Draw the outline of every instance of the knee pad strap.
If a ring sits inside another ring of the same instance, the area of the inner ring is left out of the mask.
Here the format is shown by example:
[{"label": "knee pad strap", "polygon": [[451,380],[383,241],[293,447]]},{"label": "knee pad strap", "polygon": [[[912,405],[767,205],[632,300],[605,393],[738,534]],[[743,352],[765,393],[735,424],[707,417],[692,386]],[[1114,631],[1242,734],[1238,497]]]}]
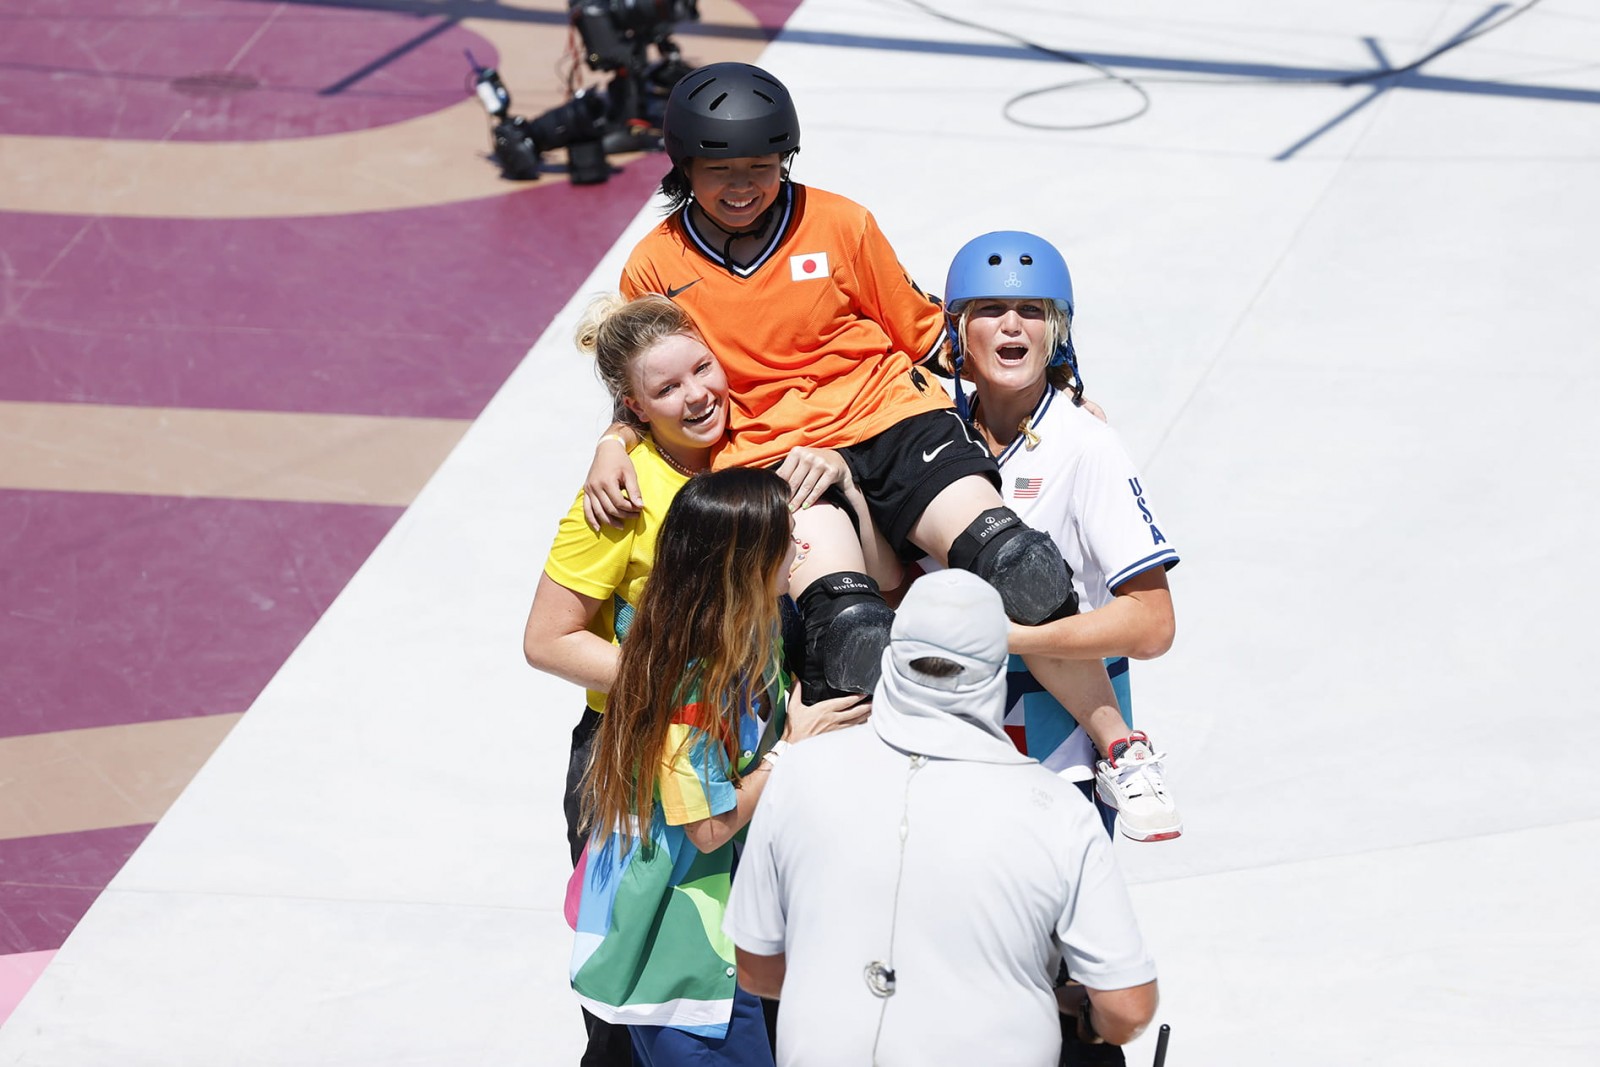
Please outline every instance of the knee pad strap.
[{"label": "knee pad strap", "polygon": [[1027,527],[1012,509],[1003,506],[989,509],[979,514],[953,542],[946,557],[951,567],[968,570],[983,576],[982,561],[991,558],[1000,545]]}]

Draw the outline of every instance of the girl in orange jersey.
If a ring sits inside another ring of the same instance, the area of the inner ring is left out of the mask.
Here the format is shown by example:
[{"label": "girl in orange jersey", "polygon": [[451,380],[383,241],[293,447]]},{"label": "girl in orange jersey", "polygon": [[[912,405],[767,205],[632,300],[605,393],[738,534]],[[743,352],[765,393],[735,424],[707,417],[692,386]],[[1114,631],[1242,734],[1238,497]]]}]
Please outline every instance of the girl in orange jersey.
[{"label": "girl in orange jersey", "polygon": [[[1076,611],[1069,572],[1050,536],[1027,527],[1000,497],[998,467],[985,444],[954,411],[950,397],[925,366],[945,345],[942,308],[912,283],[869,211],[846,198],[789,182],[786,169],[801,140],[798,121],[788,90],[767,72],[746,64],[719,63],[693,71],[673,88],[663,128],[672,168],[661,183],[672,213],[637,244],[622,273],[622,291],[663,293],[688,311],[727,371],[730,437],[712,450],[712,467],[781,465],[795,445],[840,450],[878,528],[902,560],[930,555],[943,564],[972,570],[997,587],[1012,619],[1031,625]],[[805,684],[811,693],[871,692],[892,615],[870,577],[847,510],[823,505],[797,513],[797,535],[813,548],[793,577],[806,629]],[[600,444],[585,487],[594,518],[619,519],[639,504],[638,484],[609,434]],[[1054,689],[1087,686],[1109,703],[1109,686],[1078,664],[1040,661],[1035,672]]]}]

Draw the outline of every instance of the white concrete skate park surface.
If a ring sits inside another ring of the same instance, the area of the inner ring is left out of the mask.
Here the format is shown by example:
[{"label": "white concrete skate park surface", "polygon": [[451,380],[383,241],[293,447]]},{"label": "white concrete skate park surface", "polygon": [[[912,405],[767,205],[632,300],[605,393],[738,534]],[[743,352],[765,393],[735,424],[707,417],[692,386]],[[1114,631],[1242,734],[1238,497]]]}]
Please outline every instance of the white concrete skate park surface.
[{"label": "white concrete skate park surface", "polygon": [[[1184,562],[1172,575],[1181,633],[1171,654],[1133,670],[1138,715],[1166,750],[1188,829],[1177,843],[1116,846],[1159,965],[1172,1066],[1600,1063],[1600,784],[1588,766],[1600,740],[1593,672],[1600,457],[1600,8],[1583,0],[1548,0],[1530,8],[1437,0],[944,3],[934,7],[1101,62],[1139,87],[1107,80],[1017,103],[1014,116],[1040,125],[1085,125],[1145,113],[1099,129],[1051,132],[1006,122],[1002,109],[1018,92],[1100,75],[894,0],[807,0],[762,59],[796,95],[805,133],[795,177],[869,205],[917,279],[938,290],[951,253],[989,228],[1034,228],[1063,248],[1078,287],[1077,339],[1087,385],[1127,441]],[[555,523],[576,490],[606,403],[569,337],[578,305],[614,282],[625,250],[658,215],[648,208],[72,936],[0,1034],[0,1063],[24,1065],[539,1065],[577,1062],[582,1028],[568,987],[560,783],[579,694],[521,663],[520,628]],[[1340,87],[1330,79],[1408,64],[1460,35],[1510,20],[1406,75]],[[1129,1050],[1130,1064],[1150,1063],[1155,1028]]]}]

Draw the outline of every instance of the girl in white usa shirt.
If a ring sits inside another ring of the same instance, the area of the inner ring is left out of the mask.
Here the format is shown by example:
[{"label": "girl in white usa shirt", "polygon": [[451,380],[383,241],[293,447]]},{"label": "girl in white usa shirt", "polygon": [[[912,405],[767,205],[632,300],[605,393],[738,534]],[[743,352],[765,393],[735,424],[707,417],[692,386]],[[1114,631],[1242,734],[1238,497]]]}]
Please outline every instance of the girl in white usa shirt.
[{"label": "girl in white usa shirt", "polygon": [[[1073,300],[1070,274],[1058,250],[1036,235],[1002,230],[975,239],[962,248],[951,265],[945,293],[952,344],[952,373],[971,382],[976,391],[958,404],[998,459],[1005,502],[1031,526],[1051,534],[1070,568],[1084,613],[1034,627],[1012,626],[1008,730],[1023,751],[1086,788],[1091,779],[1101,801],[1117,811],[1122,834],[1136,840],[1164,840],[1179,836],[1183,825],[1162,778],[1162,758],[1144,733],[1130,730],[1131,702],[1127,676],[1128,659],[1154,658],[1169,649],[1175,627],[1166,573],[1180,558],[1145,495],[1143,481],[1113,429],[1079,405],[1083,391],[1070,334]],[[1023,665],[1022,655],[1073,660],[1104,658],[1124,717],[1102,707],[1079,723]]]}]

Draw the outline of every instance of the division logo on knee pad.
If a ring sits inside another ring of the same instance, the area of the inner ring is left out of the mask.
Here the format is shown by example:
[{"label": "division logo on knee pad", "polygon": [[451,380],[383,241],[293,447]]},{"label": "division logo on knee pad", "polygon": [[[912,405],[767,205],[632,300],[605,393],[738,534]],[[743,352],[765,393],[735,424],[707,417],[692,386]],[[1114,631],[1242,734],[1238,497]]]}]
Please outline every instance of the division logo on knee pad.
[{"label": "division logo on knee pad", "polygon": [[881,669],[881,656],[888,643],[894,613],[885,603],[874,579],[860,572],[835,572],[813,581],[796,601],[804,621],[806,657],[801,677],[807,702],[849,694],[870,694],[876,686]]}]

